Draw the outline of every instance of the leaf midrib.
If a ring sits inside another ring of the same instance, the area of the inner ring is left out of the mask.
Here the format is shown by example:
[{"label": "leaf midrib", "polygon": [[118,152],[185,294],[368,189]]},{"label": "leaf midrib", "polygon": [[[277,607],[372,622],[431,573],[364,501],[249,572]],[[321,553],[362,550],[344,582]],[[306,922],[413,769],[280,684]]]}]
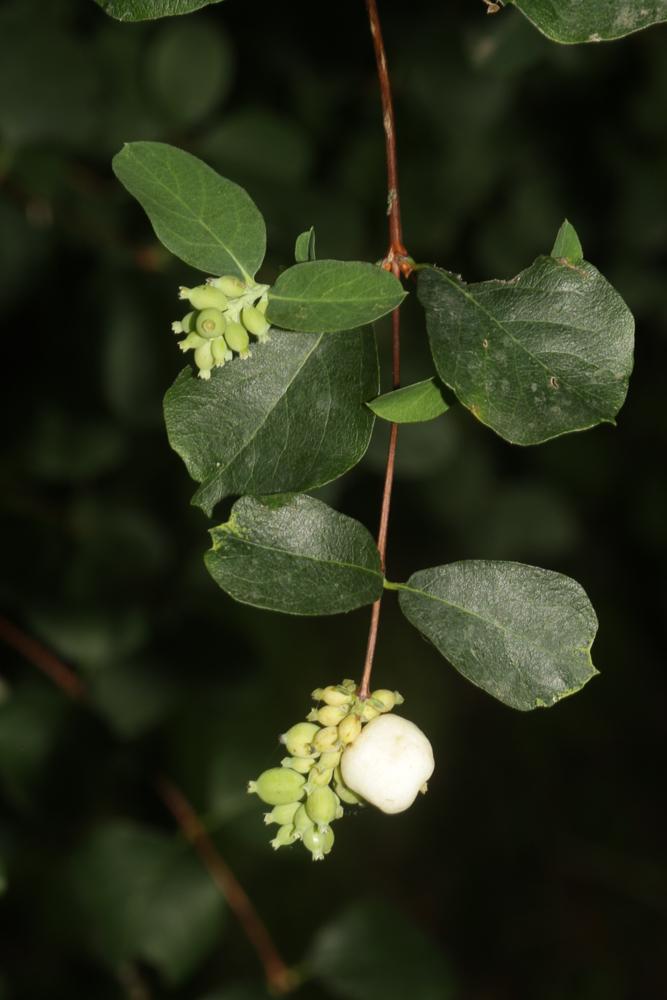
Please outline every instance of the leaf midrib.
[{"label": "leaf midrib", "polygon": [[[323,565],[355,570],[357,572],[365,573],[382,581],[385,580],[380,570],[373,570],[358,564],[318,558],[301,553],[295,553],[290,551],[237,536],[237,541],[242,544],[254,547],[263,551],[272,552],[315,563],[319,566]],[[225,541],[213,544],[213,553],[220,555],[219,549],[224,545]],[[224,525],[220,530],[225,531]]]}]

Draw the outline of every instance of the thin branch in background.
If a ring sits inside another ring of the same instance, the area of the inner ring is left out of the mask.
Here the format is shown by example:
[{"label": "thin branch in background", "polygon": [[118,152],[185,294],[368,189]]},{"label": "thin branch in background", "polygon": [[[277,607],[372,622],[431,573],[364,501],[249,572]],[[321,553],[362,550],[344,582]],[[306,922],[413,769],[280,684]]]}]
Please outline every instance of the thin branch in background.
[{"label": "thin branch in background", "polygon": [[84,685],[77,675],[47,648],[41,643],[28,635],[3,616],[0,616],[0,639],[8,646],[12,648],[44,674],[62,691],[72,700],[81,700],[85,695]]}]

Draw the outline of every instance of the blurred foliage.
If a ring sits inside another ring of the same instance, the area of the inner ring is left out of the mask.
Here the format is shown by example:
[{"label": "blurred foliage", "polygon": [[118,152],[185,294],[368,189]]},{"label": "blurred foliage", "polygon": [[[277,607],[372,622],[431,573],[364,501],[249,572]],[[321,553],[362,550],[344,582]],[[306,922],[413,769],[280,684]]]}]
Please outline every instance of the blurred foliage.
[{"label": "blurred foliage", "polygon": [[[0,597],[3,611],[75,667],[87,683],[94,711],[74,705],[13,651],[1,648],[0,737],[0,997],[5,1000],[137,997],[251,1000],[266,996],[254,954],[174,827],[153,788],[154,773],[166,772],[187,792],[304,982],[298,997],[495,1000],[620,1000],[659,995],[664,986],[667,869],[658,784],[663,773],[664,623],[667,481],[664,476],[667,225],[664,28],[604,46],[558,48],[543,38],[514,9],[486,19],[481,3],[416,0],[410,8],[382,5],[395,89],[406,240],[413,256],[460,271],[470,280],[511,276],[548,248],[565,214],[575,223],[588,255],[621,292],[638,318],[638,365],[619,424],[524,450],[507,446],[455,407],[430,425],[401,428],[388,566],[392,578],[456,558],[517,558],[574,575],[588,590],[602,623],[594,654],[602,675],[581,694],[547,713],[514,714],[464,682],[402,622],[390,594],[383,614],[376,679],[404,691],[407,711],[432,738],[438,766],[428,796],[406,815],[388,818],[364,809],[344,825],[333,857],[314,868],[301,850],[269,852],[260,813],[244,792],[245,780],[275,758],[277,734],[306,708],[311,688],[359,672],[367,624],[365,610],[340,619],[290,620],[236,605],[219,592],[203,567],[209,521],[188,504],[192,484],[165,441],[160,399],[182,364],[170,333],[175,287],[193,277],[156,245],[140,212],[111,176],[110,159],[124,140],[151,139],[180,144],[248,188],[269,221],[270,274],[291,261],[295,236],[314,223],[321,255],[376,260],[385,251],[384,155],[374,68],[363,4],[340,6],[323,33],[310,4],[223,3],[176,21],[121,25],[84,0],[6,0],[0,11],[0,298],[6,330],[3,411],[7,433],[0,465],[3,535]],[[388,428],[379,421],[367,460],[321,495],[375,529]],[[405,306],[405,382],[430,376],[423,318],[413,300]]]}]

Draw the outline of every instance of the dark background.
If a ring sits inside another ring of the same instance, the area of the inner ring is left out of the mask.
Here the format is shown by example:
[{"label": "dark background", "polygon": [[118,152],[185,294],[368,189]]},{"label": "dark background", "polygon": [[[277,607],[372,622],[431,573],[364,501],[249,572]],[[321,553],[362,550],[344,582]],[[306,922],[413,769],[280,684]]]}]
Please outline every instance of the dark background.
[{"label": "dark background", "polygon": [[[139,25],[113,23],[89,0],[7,0],[0,10],[0,303],[4,323],[0,497],[3,518],[0,604],[6,616],[49,646],[85,679],[94,709],[77,707],[11,649],[0,648],[0,829],[1,1000],[130,997],[254,1000],[264,995],[255,956],[180,838],[153,787],[153,774],[166,771],[188,793],[269,925],[282,951],[310,977],[297,996],[400,1000],[631,1000],[662,995],[666,975],[667,875],[663,812],[665,752],[664,604],[667,266],[667,33],[659,27],[612,44],[563,48],[546,41],[513,9],[488,19],[474,0],[381,5],[395,92],[405,235],[410,254],[477,279],[511,276],[549,248],[564,215],[576,225],[587,256],[615,284],[637,317],[637,367],[617,429],[606,426],[526,450],[508,446],[458,408],[433,423],[401,430],[387,569],[393,580],[424,566],[473,557],[516,559],[571,574],[585,586],[601,619],[593,656],[601,674],[579,695],[548,711],[517,714],[465,682],[400,617],[391,594],[384,603],[376,683],[403,691],[405,710],[433,741],[437,766],[429,794],[401,817],[361,811],[337,824],[335,852],[317,867],[300,847],[272,853],[258,803],[244,794],[245,781],[278,760],[277,734],[307,711],[310,689],[360,672],[369,613],[314,620],[291,619],[236,605],[213,585],[202,564],[210,523],[188,503],[193,488],[161,425],[161,396],[182,365],[168,324],[181,313],[174,293],[194,275],[157,245],[146,219],[110,173],[110,159],[124,140],[157,139],[186,147],[247,188],[268,219],[270,249],[267,276],[290,262],[295,235],[314,223],[320,256],[378,260],[386,246],[384,151],[373,59],[363,3],[225,3],[182,19]],[[376,530],[387,433],[379,426],[365,461],[319,495]],[[404,382],[430,375],[422,316],[413,300],[404,309]],[[169,855],[156,876],[152,867],[160,850]]]}]

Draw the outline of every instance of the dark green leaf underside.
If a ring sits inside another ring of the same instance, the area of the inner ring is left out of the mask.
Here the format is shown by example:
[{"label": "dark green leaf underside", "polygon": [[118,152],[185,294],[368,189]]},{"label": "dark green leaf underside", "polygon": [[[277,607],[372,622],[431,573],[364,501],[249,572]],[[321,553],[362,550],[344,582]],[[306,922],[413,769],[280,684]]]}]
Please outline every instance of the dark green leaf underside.
[{"label": "dark green leaf underside", "polygon": [[542,32],[554,41],[565,43],[596,42],[616,39],[658,23],[667,21],[667,0],[510,0]]},{"label": "dark green leaf underside", "polygon": [[433,420],[447,411],[449,407],[443,397],[441,389],[435,379],[431,378],[393,391],[378,397],[367,404],[378,417],[396,423],[415,423]]},{"label": "dark green leaf underside", "polygon": [[244,496],[233,506],[229,522],[211,530],[213,548],[205,556],[206,565],[216,583],[236,600],[262,608],[296,615],[323,615],[349,611],[377,600],[382,595],[383,579],[378,551],[372,536],[362,524],[333,510],[322,502],[303,494],[259,499]]},{"label": "dark green leaf underside", "polygon": [[200,9],[208,5],[221,2],[221,0],[96,0],[99,6],[110,16],[122,21],[136,21],[154,19],[170,16],[186,14]]},{"label": "dark green leaf underside", "polygon": [[474,560],[428,569],[414,574],[405,585],[398,585],[400,606],[409,621],[422,632],[463,676],[505,704],[520,710],[548,707],[579,690],[596,672],[589,653],[597,630],[597,619],[585,592],[578,583],[561,574],[518,563]]},{"label": "dark green leaf underside", "polygon": [[201,484],[192,501],[209,514],[218,501],[229,495],[300,492],[312,489],[340,476],[361,459],[369,444],[374,418],[363,403],[378,391],[378,365],[373,331],[366,330],[322,336],[273,330],[268,344],[254,344],[249,360],[237,359],[214,371],[208,383],[195,377],[189,367],[183,370],[165,396],[165,418],[170,444],[183,459],[192,478]]},{"label": "dark green leaf underside", "polygon": [[633,360],[634,320],[620,296],[592,265],[582,261],[577,267],[550,257],[542,257],[511,281],[492,281],[468,285],[443,270],[428,267],[419,274],[419,297],[425,309],[431,350],[439,376],[476,417],[510,442],[527,446],[570,432],[613,421],[625,399]]}]

